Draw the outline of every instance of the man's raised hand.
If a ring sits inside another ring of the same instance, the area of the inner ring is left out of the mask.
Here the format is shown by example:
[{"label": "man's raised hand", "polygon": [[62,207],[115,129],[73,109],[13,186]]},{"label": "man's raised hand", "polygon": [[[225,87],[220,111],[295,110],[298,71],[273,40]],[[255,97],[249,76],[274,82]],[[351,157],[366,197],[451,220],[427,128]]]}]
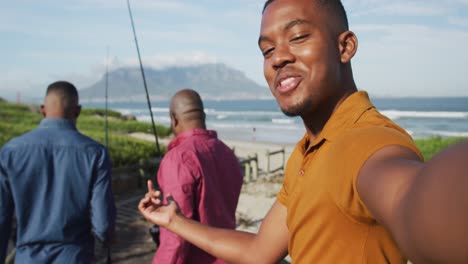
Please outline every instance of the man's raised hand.
[{"label": "man's raised hand", "polygon": [[171,195],[167,195],[166,199],[167,203],[163,205],[163,200],[161,191],[154,189],[152,182],[148,179],[147,185],[148,191],[145,195],[141,200],[138,206],[138,209],[145,219],[157,225],[167,228],[174,218],[179,211],[178,207]]}]

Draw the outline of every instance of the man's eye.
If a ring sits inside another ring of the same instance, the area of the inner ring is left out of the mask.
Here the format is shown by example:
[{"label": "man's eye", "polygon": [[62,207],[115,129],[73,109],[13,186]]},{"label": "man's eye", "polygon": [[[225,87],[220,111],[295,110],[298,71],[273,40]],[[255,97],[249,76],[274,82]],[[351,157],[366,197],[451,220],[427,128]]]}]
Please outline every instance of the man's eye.
[{"label": "man's eye", "polygon": [[274,49],[275,48],[269,48],[262,51],[263,56],[266,56],[270,54]]},{"label": "man's eye", "polygon": [[303,34],[305,35],[300,35],[292,38],[290,41],[291,42],[300,42],[305,40],[311,35],[309,34]]}]

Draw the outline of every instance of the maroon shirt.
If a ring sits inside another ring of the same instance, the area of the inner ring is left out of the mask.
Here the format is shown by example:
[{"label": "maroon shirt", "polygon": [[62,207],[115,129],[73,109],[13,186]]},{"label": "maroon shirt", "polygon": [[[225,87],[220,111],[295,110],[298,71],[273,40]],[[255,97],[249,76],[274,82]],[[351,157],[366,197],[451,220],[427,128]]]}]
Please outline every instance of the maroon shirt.
[{"label": "maroon shirt", "polygon": [[[236,228],[235,213],[243,180],[239,163],[232,150],[219,140],[215,131],[200,129],[193,129],[177,136],[168,146],[168,150],[161,163],[158,173],[158,182],[164,195],[171,193],[177,202],[183,214],[187,217],[211,226],[232,229]],[[153,259],[153,264],[192,263],[226,263],[217,259],[161,227],[160,238],[161,243]]]}]

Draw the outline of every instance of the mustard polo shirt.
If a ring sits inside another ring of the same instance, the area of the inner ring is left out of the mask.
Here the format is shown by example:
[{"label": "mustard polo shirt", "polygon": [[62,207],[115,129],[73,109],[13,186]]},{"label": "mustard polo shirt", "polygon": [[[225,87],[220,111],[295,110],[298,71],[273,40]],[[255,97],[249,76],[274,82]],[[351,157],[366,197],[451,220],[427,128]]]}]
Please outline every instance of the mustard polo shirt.
[{"label": "mustard polo shirt", "polygon": [[289,232],[289,253],[294,263],[406,263],[406,259],[397,247],[391,236],[371,215],[361,200],[357,191],[357,176],[362,166],[370,156],[383,147],[391,145],[399,145],[410,149],[422,157],[410,136],[401,128],[389,119],[378,112],[371,103],[366,92],[360,91],[349,96],[332,115],[322,131],[314,141],[310,143],[307,135],[297,144],[287,164],[283,185],[277,197],[280,202],[287,207],[287,224]]}]

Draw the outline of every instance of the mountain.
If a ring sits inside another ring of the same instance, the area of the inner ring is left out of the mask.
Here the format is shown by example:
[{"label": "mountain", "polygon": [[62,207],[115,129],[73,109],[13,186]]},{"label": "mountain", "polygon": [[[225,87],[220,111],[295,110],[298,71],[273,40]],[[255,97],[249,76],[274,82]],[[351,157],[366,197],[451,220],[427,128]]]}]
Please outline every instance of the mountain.
[{"label": "mountain", "polygon": [[[152,100],[169,100],[172,95],[177,91],[181,89],[188,88],[193,89],[199,92],[203,99],[251,99],[270,98],[271,96],[268,88],[259,85],[245,76],[242,72],[229,67],[223,64],[203,64],[203,65],[180,67],[172,67],[161,69],[145,68],[145,75],[150,96]],[[146,100],[145,92],[141,73],[138,67],[120,68],[109,73],[108,78],[108,97],[110,101],[141,101]],[[99,81],[87,88],[80,90],[80,101],[103,101],[105,96],[105,74]]]}]

